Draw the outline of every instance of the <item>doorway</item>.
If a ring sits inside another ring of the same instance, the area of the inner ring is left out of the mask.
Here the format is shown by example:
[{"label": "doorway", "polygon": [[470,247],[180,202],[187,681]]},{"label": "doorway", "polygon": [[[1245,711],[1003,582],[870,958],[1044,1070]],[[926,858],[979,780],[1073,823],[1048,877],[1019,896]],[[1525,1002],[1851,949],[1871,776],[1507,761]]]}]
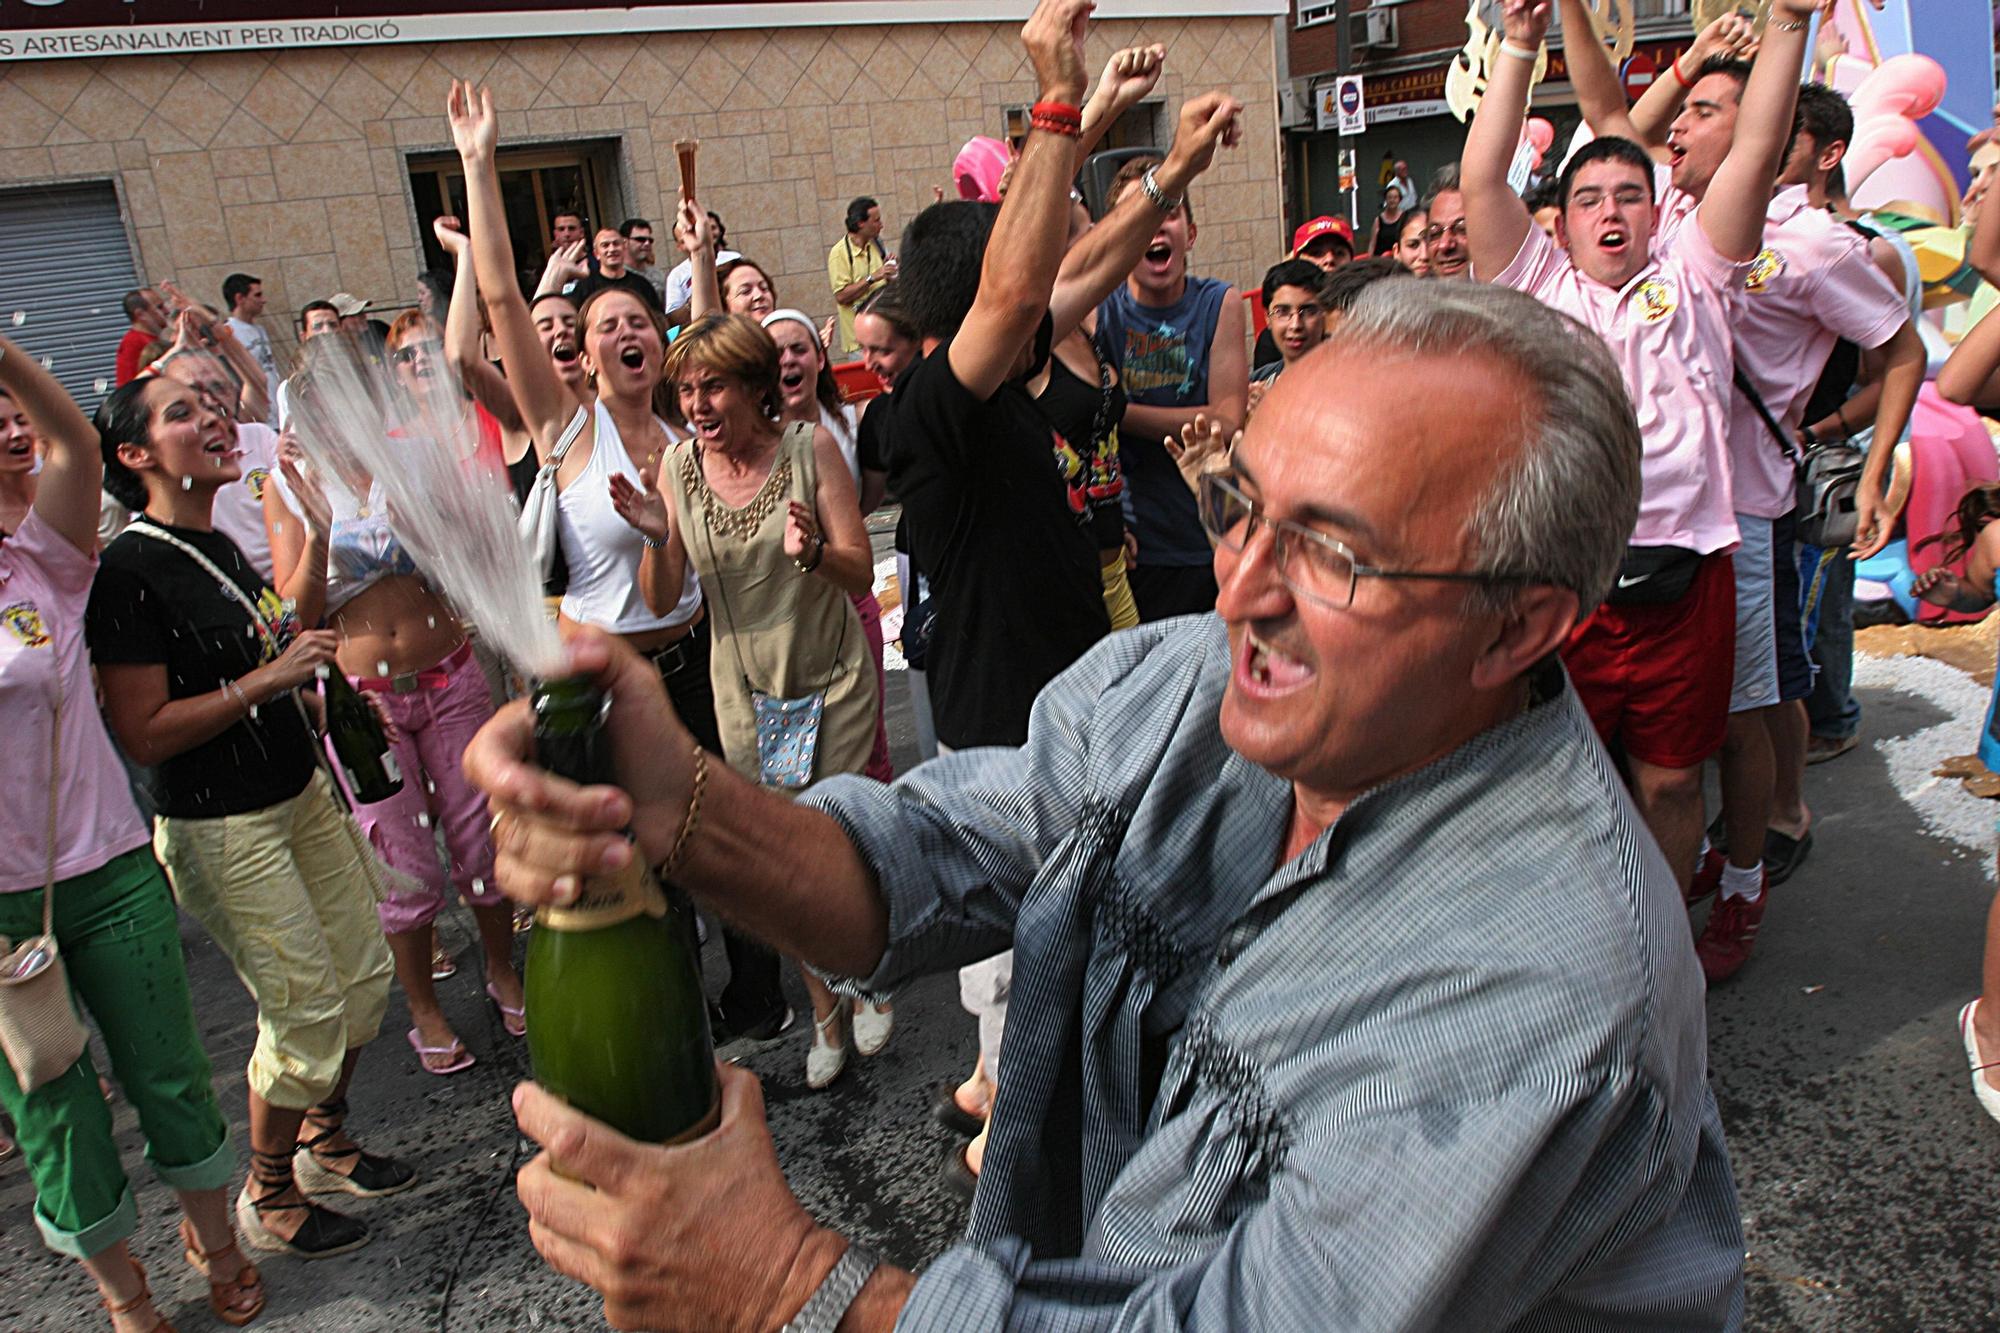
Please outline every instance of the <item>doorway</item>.
[{"label": "doorway", "polygon": [[[497,156],[502,207],[523,293],[532,294],[547,260],[552,221],[562,212],[582,213],[586,237],[597,228],[620,222],[616,140],[598,140],[500,151]],[[408,168],[418,230],[427,268],[448,273],[452,264],[434,238],[431,223],[439,215],[466,216],[465,183],[461,163],[455,154],[412,155]]]}]

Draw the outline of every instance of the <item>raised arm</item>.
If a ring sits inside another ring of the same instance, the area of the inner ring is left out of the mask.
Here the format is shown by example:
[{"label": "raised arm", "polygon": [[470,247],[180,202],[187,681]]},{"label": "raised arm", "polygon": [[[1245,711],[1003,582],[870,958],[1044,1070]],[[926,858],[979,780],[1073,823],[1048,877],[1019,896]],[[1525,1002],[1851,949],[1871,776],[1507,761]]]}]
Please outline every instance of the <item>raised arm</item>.
[{"label": "raised arm", "polygon": [[[1707,239],[1721,257],[1740,262],[1754,258],[1761,248],[1773,180],[1789,142],[1800,76],[1805,63],[1807,28],[1821,0],[1776,0],[1741,98],[1733,140],[1696,213]],[[1687,108],[1687,115],[1710,114],[1698,101]]]},{"label": "raised arm", "polygon": [[440,217],[433,220],[433,233],[454,262],[455,280],[444,329],[444,352],[448,366],[469,394],[497,420],[503,429],[518,431],[524,427],[521,415],[505,376],[487,360],[482,350],[477,272],[470,258],[470,242],[457,217]]},{"label": "raised arm", "polygon": [[708,314],[721,312],[723,308],[717,276],[715,235],[712,221],[695,200],[683,198],[679,201],[674,228],[676,240],[689,262],[691,287],[688,308],[688,319],[698,319]]},{"label": "raised arm", "polygon": [[496,167],[497,121],[490,90],[454,80],[447,107],[452,134],[464,167],[473,265],[505,366],[507,382],[541,459],[550,452],[576,405],[551,366],[534,329],[530,311],[514,276],[515,255],[505,226]]},{"label": "raised arm", "polygon": [[1514,258],[1533,223],[1531,214],[1507,181],[1508,170],[1520,140],[1535,62],[1550,21],[1549,0],[1503,0],[1501,55],[1466,138],[1460,165],[1460,183],[1466,215],[1467,237],[1474,272],[1486,281],[1503,271]]},{"label": "raised arm", "polygon": [[[1595,137],[1622,137],[1656,149],[1664,144],[1665,128],[1660,126],[1658,143],[1643,141],[1633,122],[1621,81],[1602,43],[1598,40],[1584,0],[1560,0],[1566,63],[1583,117]],[[1654,80],[1655,86],[1672,81],[1672,74]],[[1481,109],[1493,95],[1490,86]]]},{"label": "raised arm", "polygon": [[[1047,310],[1066,246],[1069,222],[1069,191],[1075,165],[1074,140],[1061,134],[1035,129],[1030,132],[988,240],[976,297],[949,349],[950,367],[958,382],[978,399],[989,399],[1004,381]],[[1093,0],[1041,0],[1021,32],[1038,80],[1039,101],[1078,106],[1086,85],[1081,51]]]},{"label": "raised arm", "polygon": [[[1130,274],[1160,225],[1162,214],[1143,189],[1128,189],[1115,208],[1064,256],[1048,306],[1054,321],[1053,339],[1061,340]],[[1209,167],[1219,145],[1235,145],[1240,135],[1241,102],[1218,90],[1184,103],[1173,147],[1153,174],[1160,191],[1168,199],[1182,199],[1193,181]]]},{"label": "raised arm", "polygon": [[1703,65],[1712,57],[1743,58],[1756,46],[1756,33],[1749,19],[1733,11],[1719,17],[1698,32],[1688,50],[1677,57],[1664,76],[1656,77],[1631,109],[1629,120],[1632,138],[1659,156],[1666,147],[1667,135]]},{"label": "raised arm", "polygon": [[1155,44],[1121,49],[1108,61],[1097,86],[1082,110],[1082,130],[1075,149],[1076,166],[1079,170],[1117,119],[1152,92],[1164,68],[1165,46]]},{"label": "raised arm", "polygon": [[0,335],[0,386],[25,414],[47,446],[36,489],[33,512],[80,551],[88,555],[96,550],[102,461],[97,432],[59,383],[30,354]]},{"label": "raised arm", "polygon": [[[330,507],[316,475],[301,467],[294,447],[288,439],[280,448],[279,466],[287,486],[266,484],[263,501],[264,518],[273,564],[273,584],[282,598],[294,602],[301,624],[317,627],[324,617],[331,520]],[[296,513],[284,497],[288,488],[305,513]]]}]

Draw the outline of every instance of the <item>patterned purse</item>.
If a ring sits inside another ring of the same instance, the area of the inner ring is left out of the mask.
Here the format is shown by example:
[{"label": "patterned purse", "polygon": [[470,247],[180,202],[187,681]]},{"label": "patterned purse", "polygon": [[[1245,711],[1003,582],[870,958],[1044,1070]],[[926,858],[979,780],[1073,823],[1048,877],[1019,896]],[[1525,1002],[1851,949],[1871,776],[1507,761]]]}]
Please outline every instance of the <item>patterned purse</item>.
[{"label": "patterned purse", "polygon": [[798,789],[806,787],[812,780],[826,691],[793,698],[779,698],[754,689],[752,695],[761,784],[775,788]]},{"label": "patterned purse", "polygon": [[67,1072],[82,1055],[88,1036],[75,1011],[52,922],[62,704],[60,678],[53,720],[49,793],[48,862],[41,933],[15,945],[0,935],[0,1047],[21,1091],[30,1092]]}]

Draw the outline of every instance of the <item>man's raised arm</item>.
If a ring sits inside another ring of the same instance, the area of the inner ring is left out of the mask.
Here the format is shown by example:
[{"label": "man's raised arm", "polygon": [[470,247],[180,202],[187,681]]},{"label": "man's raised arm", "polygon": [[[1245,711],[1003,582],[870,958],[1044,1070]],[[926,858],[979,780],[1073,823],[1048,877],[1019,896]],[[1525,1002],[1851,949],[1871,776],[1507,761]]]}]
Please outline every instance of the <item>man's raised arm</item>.
[{"label": "man's raised arm", "polygon": [[[1740,262],[1754,258],[1762,247],[1765,220],[1774,178],[1790,139],[1799,81],[1804,66],[1807,31],[1820,0],[1776,0],[1742,96],[1732,143],[1696,214],[1710,244],[1724,258]],[[1698,102],[1692,111],[1702,113]]]},{"label": "man's raised arm", "polygon": [[1550,23],[1550,0],[1503,0],[1501,55],[1467,135],[1460,166],[1460,185],[1466,213],[1467,235],[1475,275],[1489,281],[1508,266],[1533,225],[1532,215],[1507,181],[1508,170],[1520,138],[1537,53]]},{"label": "man's raised arm", "polygon": [[[949,349],[951,371],[962,386],[980,400],[988,399],[1011,374],[1018,355],[1035,332],[1047,310],[1068,237],[1071,180],[1076,169],[1074,137],[1031,128],[987,244],[977,295]],[[1081,48],[1094,0],[1041,0],[1021,33],[1038,80],[1039,101],[1079,108],[1087,83]]]}]

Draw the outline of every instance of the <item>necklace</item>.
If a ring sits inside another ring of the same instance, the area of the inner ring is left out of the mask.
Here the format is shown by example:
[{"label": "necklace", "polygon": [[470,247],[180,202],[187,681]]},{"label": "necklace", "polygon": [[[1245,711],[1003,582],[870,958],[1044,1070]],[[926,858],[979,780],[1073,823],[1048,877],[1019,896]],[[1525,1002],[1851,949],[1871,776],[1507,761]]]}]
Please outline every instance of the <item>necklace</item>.
[{"label": "necklace", "polygon": [[683,485],[691,496],[697,495],[701,498],[705,525],[711,533],[718,532],[746,542],[752,539],[773,511],[780,497],[790,489],[792,471],[790,459],[781,450],[761,488],[747,505],[740,509],[729,507],[709,486],[701,470],[699,446],[695,446],[684,456],[681,469]]}]

